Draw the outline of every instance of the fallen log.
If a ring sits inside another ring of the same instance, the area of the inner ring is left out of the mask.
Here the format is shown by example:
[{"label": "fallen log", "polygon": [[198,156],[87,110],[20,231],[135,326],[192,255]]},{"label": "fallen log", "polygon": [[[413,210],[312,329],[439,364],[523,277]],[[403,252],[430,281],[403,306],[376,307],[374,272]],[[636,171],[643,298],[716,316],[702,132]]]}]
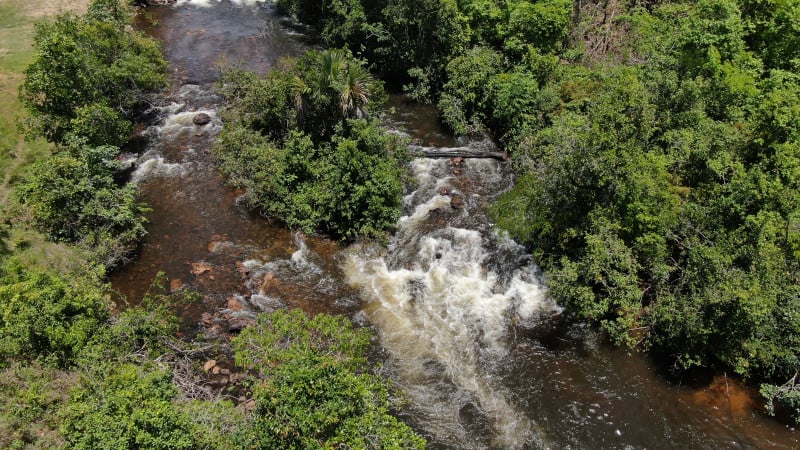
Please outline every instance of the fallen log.
[{"label": "fallen log", "polygon": [[413,157],[436,158],[452,158],[456,157],[465,158],[490,158],[500,160],[507,160],[509,155],[505,152],[493,151],[488,151],[467,147],[425,147],[412,145],[408,147],[408,154]]}]

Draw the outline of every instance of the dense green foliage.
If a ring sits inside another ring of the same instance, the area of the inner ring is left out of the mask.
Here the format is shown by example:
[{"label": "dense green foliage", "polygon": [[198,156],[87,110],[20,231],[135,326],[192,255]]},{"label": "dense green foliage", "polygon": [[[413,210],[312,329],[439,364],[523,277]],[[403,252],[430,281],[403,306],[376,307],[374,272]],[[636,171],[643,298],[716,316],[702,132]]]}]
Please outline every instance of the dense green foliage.
[{"label": "dense green foliage", "polygon": [[416,81],[422,88],[416,91],[421,98],[427,95],[427,86],[440,86],[443,76],[442,70],[449,57],[464,49],[469,39],[467,23],[454,0],[393,0],[382,2],[369,2],[358,0],[329,0],[321,1],[299,0],[278,0],[278,4],[297,16],[300,20],[318,28],[329,48],[347,46],[358,56],[366,58],[381,77],[397,83]]},{"label": "dense green foliage", "polygon": [[347,318],[322,314],[309,319],[301,310],[281,311],[260,316],[257,324],[245,330],[234,341],[237,364],[257,372],[259,380],[254,389],[256,404],[255,432],[257,448],[270,449],[275,448],[298,449],[327,448],[373,448],[396,449],[424,448],[425,442],[408,427],[390,414],[389,394],[384,380],[364,370],[366,366],[365,353],[369,344],[369,332],[364,329],[354,329]]},{"label": "dense green foliage", "polygon": [[[135,111],[145,100],[148,93],[164,86],[166,65],[155,42],[130,28],[131,10],[117,0],[95,0],[85,16],[61,15],[55,21],[38,23],[33,43],[37,50],[37,58],[25,72],[26,77],[21,90],[21,98],[32,113],[32,129],[55,142],[62,141],[67,134],[88,131],[91,145],[119,145],[127,140],[125,120],[130,119]],[[104,131],[96,128],[92,124],[110,128]]]},{"label": "dense green foliage", "polygon": [[77,449],[120,448],[153,448],[188,449],[195,448],[191,438],[191,419],[185,414],[180,414],[173,400],[179,394],[172,382],[171,371],[154,369],[149,371],[139,366],[126,364],[117,366],[95,379],[85,377],[79,388],[73,390],[68,401],[61,412],[61,430],[69,447]]},{"label": "dense green foliage", "polygon": [[[131,8],[116,0],[94,0],[84,16],[65,15],[36,27],[36,59],[27,71],[20,97],[31,113],[26,129],[31,139],[40,134],[55,144],[41,159],[36,154],[26,176],[4,179],[17,190],[15,212],[59,244],[47,244],[46,249],[80,246],[92,252],[76,252],[76,266],[61,274],[20,258],[35,232],[22,233],[7,220],[0,223],[0,436],[1,448],[192,448],[271,448],[276,435],[268,426],[275,417],[262,410],[220,399],[231,392],[208,388],[208,371],[200,369],[208,351],[226,355],[227,343],[192,342],[176,338],[180,322],[172,309],[198,298],[190,291],[167,292],[161,275],[142,299],[118,299],[102,279],[106,268],[123,262],[143,233],[143,206],[136,203],[133,188],[115,182],[118,148],[129,139],[137,109],[143,106],[149,91],[165,84],[164,63],[154,42],[130,29]],[[254,399],[251,386],[265,387],[263,373],[276,369],[275,387],[294,415],[280,423],[287,428],[304,429],[318,417],[316,407],[341,408],[336,434],[307,444],[346,443],[358,448],[406,448],[424,446],[424,441],[389,413],[389,392],[380,377],[370,374],[364,352],[370,337],[341,318],[313,320],[292,312],[293,332],[303,333],[303,327],[327,324],[328,342],[346,353],[329,368],[323,354],[281,361],[292,370],[261,366],[231,367],[239,380],[228,385],[259,404],[270,401],[261,390]],[[295,124],[274,142],[282,142],[304,124],[307,139],[332,141],[326,175],[326,201],[346,203],[350,211],[368,210],[367,217],[350,216],[345,207],[328,214],[337,225],[354,220],[361,234],[375,233],[396,215],[393,195],[385,202],[372,194],[400,190],[400,180],[370,173],[368,167],[382,163],[370,157],[397,151],[398,142],[380,131],[368,118],[368,103],[379,103],[382,90],[357,64],[345,59],[343,53],[326,53],[333,78],[305,78],[296,100],[304,100]],[[331,391],[314,402],[312,396],[294,390],[307,374],[331,380]],[[302,170],[317,171],[314,151],[290,156]],[[348,237],[349,227],[332,231]],[[271,119],[283,120],[282,110]],[[316,75],[317,66],[304,69]],[[347,344],[352,335],[359,344]]]},{"label": "dense green foliage", "polygon": [[0,269],[0,361],[21,359],[42,360],[56,365],[67,366],[77,354],[81,352],[97,329],[108,317],[108,301],[101,291],[93,287],[90,280],[84,280],[80,283],[72,283],[60,276],[36,269],[26,270],[16,259],[8,259]]},{"label": "dense green foliage", "polygon": [[[488,129],[513,153],[518,183],[492,208],[498,225],[529,244],[547,273],[551,291],[575,317],[599,324],[616,343],[655,351],[673,360],[677,369],[698,366],[731,368],[744,377],[769,382],[762,391],[770,397],[780,398],[800,416],[795,382],[800,366],[800,122],[800,9],[795,2],[738,0],[673,2],[599,2],[458,0],[386,2],[288,0],[281,3],[299,18],[319,27],[326,42],[347,46],[356,54],[367,58],[377,73],[394,73],[415,97],[437,102],[444,123],[459,134]],[[424,13],[439,20],[436,33],[428,35],[416,20]],[[402,29],[387,40],[382,32]],[[418,49],[412,53],[402,51],[409,44]]]},{"label": "dense green foliage", "polygon": [[263,214],[309,233],[317,231],[345,239],[380,236],[394,224],[399,214],[402,186],[404,148],[399,137],[382,130],[371,113],[384,96],[381,83],[372,80],[359,63],[344,51],[308,52],[302,59],[284,61],[283,65],[262,78],[244,72],[230,72],[221,83],[231,105],[225,116],[225,127],[214,149],[231,184],[246,188],[248,203]]},{"label": "dense green foliage", "polygon": [[50,159],[34,164],[26,181],[18,186],[17,197],[31,218],[34,226],[56,241],[82,244],[94,253],[93,258],[109,267],[122,264],[144,234],[144,208],[136,202],[133,186],[120,187],[113,176],[117,166],[115,162],[120,146],[129,140],[136,111],[144,105],[148,94],[166,84],[165,63],[155,42],[130,28],[132,13],[127,4],[114,0],[95,0],[84,16],[62,15],[51,22],[37,24],[34,40],[36,58],[26,71],[19,97],[31,113],[27,126],[31,137],[41,135],[60,146]]},{"label": "dense green foliage", "polygon": [[[250,374],[246,386],[256,407],[252,410],[221,400],[191,397],[192,383],[203,383],[186,364],[194,344],[177,340],[178,319],[170,308],[193,300],[190,292],[167,294],[163,288],[163,277],[158,278],[139,306],[131,306],[111,316],[105,288],[92,279],[67,280],[37,269],[25,269],[12,258],[4,263],[0,293],[0,365],[0,404],[8,406],[0,416],[0,430],[7,432],[0,440],[1,444],[17,448],[65,445],[70,448],[115,448],[329,448],[347,446],[352,448],[391,449],[424,448],[425,441],[392,415],[389,389],[383,378],[370,372],[366,354],[371,339],[367,329],[355,329],[347,318],[322,314],[310,319],[301,310],[281,311],[259,317],[257,324],[244,330],[233,342],[236,370]],[[177,370],[182,371],[181,383],[175,384]],[[203,360],[188,363],[198,367]]]},{"label": "dense green foliage", "polygon": [[50,448],[57,448],[64,442],[58,432],[59,425],[58,406],[66,400],[69,388],[75,384],[77,376],[73,373],[34,363],[14,363],[0,370],[0,448],[18,449],[27,448],[33,449]]},{"label": "dense green foliage", "polygon": [[26,207],[34,225],[46,233],[54,240],[81,244],[94,250],[94,259],[110,267],[126,261],[127,256],[145,234],[144,217],[145,207],[137,202],[134,187],[130,185],[119,187],[113,176],[118,148],[109,146],[89,147],[81,143],[75,143],[65,147],[46,161],[41,161],[34,165],[29,179],[18,186],[17,192],[20,204]]}]

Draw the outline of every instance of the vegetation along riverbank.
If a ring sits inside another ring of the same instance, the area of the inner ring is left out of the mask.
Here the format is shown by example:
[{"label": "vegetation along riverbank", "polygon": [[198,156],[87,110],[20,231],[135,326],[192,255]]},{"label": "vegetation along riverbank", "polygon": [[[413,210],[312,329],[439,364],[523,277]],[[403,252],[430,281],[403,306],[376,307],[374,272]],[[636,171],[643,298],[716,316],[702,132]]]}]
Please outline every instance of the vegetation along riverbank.
[{"label": "vegetation along riverbank", "polygon": [[731,370],[760,385],[770,410],[778,402],[800,421],[800,391],[796,380],[800,364],[800,189],[800,116],[797,105],[800,98],[800,10],[796,3],[753,0],[662,2],[487,1],[483,0],[391,2],[279,0],[285,9],[318,30],[327,46],[348,48],[391,84],[416,99],[437,104],[443,122],[459,135],[488,130],[512,153],[518,181],[492,209],[498,225],[526,243],[545,270],[551,292],[575,318],[596,323],[619,345],[646,350],[673,363],[674,373],[700,366]]},{"label": "vegetation along riverbank", "polygon": [[[19,34],[34,43],[15,42],[13,58],[3,58],[3,89],[20,98],[4,105],[2,163],[4,168],[2,240],[0,270],[0,448],[328,448],[341,445],[357,448],[422,448],[426,442],[390,413],[396,400],[385,379],[372,373],[365,356],[370,339],[367,329],[355,329],[348,319],[320,314],[311,319],[298,310],[265,315],[232,341],[227,336],[214,341],[181,339],[175,307],[198,300],[194,292],[168,286],[159,276],[142,299],[120,299],[105,282],[106,271],[127,263],[145,232],[146,205],[137,202],[134,187],[125,183],[116,156],[132,136],[133,122],[142,118],[169,82],[159,44],[130,26],[134,11],[130,5],[113,0],[96,0],[81,8],[39,21],[30,34]],[[30,29],[29,4],[3,2],[3,33]],[[225,376],[224,390],[210,387],[212,376]],[[352,125],[369,137],[372,132],[366,122]],[[370,221],[359,222],[358,233],[369,234]],[[358,151],[353,144],[342,142],[342,152]],[[230,365],[218,364],[213,358],[232,360]],[[380,149],[387,137],[370,143]],[[354,98],[354,114],[359,115],[358,98]],[[16,114],[23,137],[13,122]]]},{"label": "vegetation along riverbank", "polygon": [[[517,180],[490,209],[497,226],[525,245],[544,270],[550,293],[573,320],[588,322],[603,330],[614,344],[655,354],[678,374],[700,367],[737,375],[759,386],[769,412],[800,420],[800,5],[773,0],[621,1],[594,2],[495,0],[276,0],[284,12],[317,29],[325,47],[288,60],[263,76],[231,69],[220,80],[219,89],[230,105],[222,114],[225,127],[213,149],[220,166],[250,208],[288,227],[348,242],[386,238],[399,219],[408,158],[405,139],[382,129],[377,114],[386,97],[384,86],[438,107],[442,123],[456,135],[489,133],[510,156]],[[283,310],[261,316],[234,338],[186,340],[173,307],[197,300],[189,290],[171,289],[159,277],[143,299],[122,299],[105,283],[107,272],[128,263],[145,233],[147,208],[124,179],[117,156],[170,80],[159,43],[132,28],[133,6],[117,0],[65,4],[0,0],[0,87],[5,101],[0,104],[0,212],[0,448],[423,448],[426,441],[394,415],[400,396],[366,359],[371,335],[342,317]],[[230,381],[224,390],[207,388],[214,369]]]}]

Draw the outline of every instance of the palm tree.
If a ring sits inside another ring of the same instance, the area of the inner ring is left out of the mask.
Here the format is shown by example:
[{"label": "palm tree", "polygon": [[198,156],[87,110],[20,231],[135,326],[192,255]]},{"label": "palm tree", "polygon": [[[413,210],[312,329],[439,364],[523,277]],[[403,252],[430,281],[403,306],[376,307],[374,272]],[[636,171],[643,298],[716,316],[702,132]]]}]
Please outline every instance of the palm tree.
[{"label": "palm tree", "polygon": [[339,93],[339,103],[342,113],[345,118],[362,118],[367,114],[364,108],[369,102],[370,94],[368,84],[370,80],[369,75],[360,66],[351,63],[345,68],[343,79]]},{"label": "palm tree", "polygon": [[319,71],[314,84],[314,89],[310,92],[311,100],[319,106],[328,104],[332,113],[334,105],[338,106],[342,118],[363,117],[366,112],[364,108],[369,101],[370,94],[368,87],[370,78],[366,71],[347,53],[342,50],[327,50],[320,53],[319,58]]}]

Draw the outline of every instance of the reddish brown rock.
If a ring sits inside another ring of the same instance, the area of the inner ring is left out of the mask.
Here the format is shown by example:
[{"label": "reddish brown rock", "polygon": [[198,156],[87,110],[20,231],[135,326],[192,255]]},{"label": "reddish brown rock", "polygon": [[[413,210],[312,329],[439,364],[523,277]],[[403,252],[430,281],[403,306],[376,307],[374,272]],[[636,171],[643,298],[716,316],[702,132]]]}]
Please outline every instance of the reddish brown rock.
[{"label": "reddish brown rock", "polygon": [[216,361],[212,359],[210,359],[204,364],[203,369],[207,372],[215,368],[216,368]]},{"label": "reddish brown rock", "polygon": [[201,275],[208,272],[212,269],[210,265],[204,262],[196,262],[191,264],[191,273],[197,276]]},{"label": "reddish brown rock", "polygon": [[227,308],[233,311],[240,311],[244,308],[242,304],[239,300],[234,297],[230,297],[227,301]]},{"label": "reddish brown rock", "polygon": [[183,284],[181,280],[179,279],[172,279],[170,282],[170,292],[176,292],[182,289],[183,288]]},{"label": "reddish brown rock", "polygon": [[453,209],[463,209],[465,206],[465,202],[462,196],[452,196],[450,204]]},{"label": "reddish brown rock", "polygon": [[263,277],[259,286],[258,293],[264,295],[267,291],[274,280],[274,276],[272,272],[267,272]]}]

